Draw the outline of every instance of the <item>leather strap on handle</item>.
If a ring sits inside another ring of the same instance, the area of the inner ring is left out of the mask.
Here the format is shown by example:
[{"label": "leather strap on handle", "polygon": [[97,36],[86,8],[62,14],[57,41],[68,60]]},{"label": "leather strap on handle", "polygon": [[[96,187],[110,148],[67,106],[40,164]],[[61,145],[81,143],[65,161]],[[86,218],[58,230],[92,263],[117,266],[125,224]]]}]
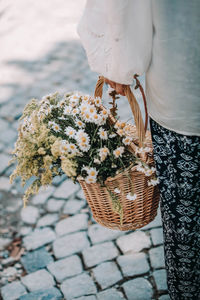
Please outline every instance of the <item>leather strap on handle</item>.
[{"label": "leather strap on handle", "polygon": [[[147,115],[146,104],[146,100],[143,96],[143,99],[145,107],[145,127],[143,121],[141,111],[138,103],[136,99],[129,86],[125,86],[125,94],[129,102],[134,118],[137,131],[139,139],[139,144],[141,148],[143,145],[143,141],[144,141],[147,128],[148,114]],[[95,97],[99,97],[102,98],[104,81],[104,77],[103,76],[99,76],[99,78],[97,82],[94,94]],[[137,80],[137,87],[135,88],[139,87]]]}]

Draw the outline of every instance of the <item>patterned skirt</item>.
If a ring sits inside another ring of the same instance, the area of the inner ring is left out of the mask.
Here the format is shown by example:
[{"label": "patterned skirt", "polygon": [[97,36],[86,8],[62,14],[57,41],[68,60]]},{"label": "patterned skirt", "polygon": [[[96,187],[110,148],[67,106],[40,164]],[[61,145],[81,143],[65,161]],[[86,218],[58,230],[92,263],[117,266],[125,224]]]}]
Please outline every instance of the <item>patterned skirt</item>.
[{"label": "patterned skirt", "polygon": [[150,118],[150,129],[152,136],[156,169],[156,173],[159,180],[160,198],[160,205],[163,231],[164,243],[165,267],[166,265],[168,291],[169,295],[172,300],[196,300],[200,299],[200,136],[194,136],[183,135],[167,129],[163,127]]}]

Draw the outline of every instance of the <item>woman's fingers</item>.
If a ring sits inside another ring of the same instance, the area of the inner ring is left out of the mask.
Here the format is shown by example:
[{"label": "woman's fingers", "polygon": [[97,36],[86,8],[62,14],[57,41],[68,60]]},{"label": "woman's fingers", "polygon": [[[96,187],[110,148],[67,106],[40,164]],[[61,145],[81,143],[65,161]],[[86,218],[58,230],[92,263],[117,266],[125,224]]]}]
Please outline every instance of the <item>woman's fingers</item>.
[{"label": "woman's fingers", "polygon": [[115,91],[119,94],[123,96],[125,96],[125,94],[124,89],[125,85],[117,83],[106,78],[105,79],[105,83],[109,84],[114,90],[115,88]]}]

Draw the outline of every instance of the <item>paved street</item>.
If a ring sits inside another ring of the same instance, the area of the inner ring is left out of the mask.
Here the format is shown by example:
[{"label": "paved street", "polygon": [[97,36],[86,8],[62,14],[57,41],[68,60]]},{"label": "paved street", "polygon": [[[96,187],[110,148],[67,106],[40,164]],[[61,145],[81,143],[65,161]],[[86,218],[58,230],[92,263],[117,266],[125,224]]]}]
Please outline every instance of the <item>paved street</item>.
[{"label": "paved street", "polygon": [[[76,31],[76,26],[82,12],[85,2],[80,0],[52,0],[46,1],[20,0],[16,1],[2,0],[0,6],[0,37],[1,41],[0,62],[0,203],[0,299],[5,300],[71,299],[88,300],[147,300],[151,299],[168,300],[163,250],[163,238],[160,214],[160,208],[155,220],[140,230],[123,232],[106,228],[95,222],[79,185],[75,185],[65,176],[55,179],[52,186],[31,198],[26,209],[22,209],[22,195],[24,190],[21,186],[19,178],[10,186],[9,178],[14,166],[7,166],[17,137],[18,122],[25,104],[32,98],[38,98],[55,91],[62,93],[74,90],[78,90],[88,93],[93,93],[98,75],[90,71],[85,54]],[[119,112],[122,120],[131,120],[131,115],[127,100],[123,97],[119,100]],[[108,106],[108,100],[105,92],[104,104]],[[137,91],[135,94],[141,105],[141,99]]]}]

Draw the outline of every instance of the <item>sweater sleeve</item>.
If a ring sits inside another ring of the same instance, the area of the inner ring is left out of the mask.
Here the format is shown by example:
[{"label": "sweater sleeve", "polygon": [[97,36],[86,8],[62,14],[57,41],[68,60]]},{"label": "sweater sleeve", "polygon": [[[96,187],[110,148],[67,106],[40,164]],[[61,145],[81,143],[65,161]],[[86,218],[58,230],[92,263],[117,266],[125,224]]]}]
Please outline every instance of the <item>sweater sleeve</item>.
[{"label": "sweater sleeve", "polygon": [[152,17],[151,0],[87,0],[87,2],[82,16],[77,27],[77,31],[87,55],[89,65],[92,70],[115,82],[123,84],[132,84],[134,74],[142,75],[148,68],[151,59],[153,27],[152,22]]}]

